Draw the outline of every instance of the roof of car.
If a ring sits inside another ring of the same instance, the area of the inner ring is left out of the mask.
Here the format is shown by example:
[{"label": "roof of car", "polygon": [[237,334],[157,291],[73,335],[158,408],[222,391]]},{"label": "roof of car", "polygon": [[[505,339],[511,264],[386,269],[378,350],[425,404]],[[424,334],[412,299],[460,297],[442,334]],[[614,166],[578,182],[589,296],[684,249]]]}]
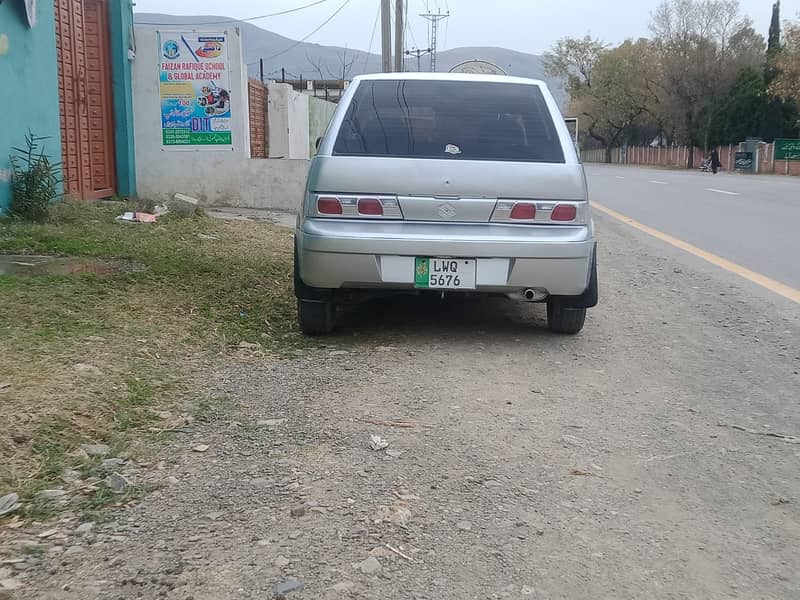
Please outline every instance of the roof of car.
[{"label": "roof of car", "polygon": [[401,73],[378,73],[362,75],[355,77],[353,81],[386,80],[416,80],[439,81],[467,81],[476,82],[511,83],[531,85],[535,85],[546,87],[546,83],[540,80],[518,77],[498,75],[459,73],[441,73],[419,72],[403,72]]}]

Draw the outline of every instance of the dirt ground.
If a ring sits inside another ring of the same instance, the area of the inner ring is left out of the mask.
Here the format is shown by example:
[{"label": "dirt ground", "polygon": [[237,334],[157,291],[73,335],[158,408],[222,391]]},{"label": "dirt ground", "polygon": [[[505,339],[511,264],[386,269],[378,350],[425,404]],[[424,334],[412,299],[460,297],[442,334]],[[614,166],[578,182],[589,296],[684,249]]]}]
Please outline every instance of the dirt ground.
[{"label": "dirt ground", "polygon": [[[497,300],[391,300],[348,311],[328,346],[295,360],[241,359],[206,374],[208,386],[239,407],[210,424],[195,423],[174,437],[158,468],[141,477],[162,485],[142,501],[89,528],[76,521],[57,523],[49,537],[28,532],[40,549],[17,562],[0,565],[21,587],[7,595],[15,600],[126,600],[145,597],[191,600],[263,599],[282,595],[292,599],[687,598],[797,598],[800,582],[800,447],[797,439],[762,434],[800,435],[800,313],[796,306],[774,300],[732,276],[670,250],[602,217],[599,223],[602,304],[591,312],[584,333],[574,338],[546,333],[543,308]],[[375,451],[368,445],[372,434],[385,438],[389,448]],[[135,464],[127,476],[137,483]]]}]

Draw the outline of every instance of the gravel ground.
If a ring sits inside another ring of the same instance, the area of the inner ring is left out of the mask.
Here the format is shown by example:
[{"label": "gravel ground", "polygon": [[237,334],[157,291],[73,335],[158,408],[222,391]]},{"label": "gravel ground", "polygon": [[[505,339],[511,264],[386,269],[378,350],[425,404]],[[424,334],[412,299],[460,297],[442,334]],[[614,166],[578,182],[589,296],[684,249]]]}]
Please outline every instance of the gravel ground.
[{"label": "gravel ground", "polygon": [[[764,433],[800,435],[800,310],[604,218],[600,219],[601,302],[578,337],[558,337],[545,331],[543,307],[492,300],[394,300],[369,305],[344,316],[341,333],[324,348],[297,360],[241,359],[207,375],[211,386],[242,407],[234,416],[192,428],[176,437],[150,478],[165,484],[140,503],[114,513],[114,520],[77,534],[77,521],[56,524],[57,533],[38,541],[42,549],[20,562],[0,565],[0,574],[22,586],[8,598],[64,600],[158,598],[197,600],[288,598],[396,598],[420,600],[482,598],[796,598],[800,584],[800,443]],[[373,433],[389,443],[385,450],[370,449]]]}]

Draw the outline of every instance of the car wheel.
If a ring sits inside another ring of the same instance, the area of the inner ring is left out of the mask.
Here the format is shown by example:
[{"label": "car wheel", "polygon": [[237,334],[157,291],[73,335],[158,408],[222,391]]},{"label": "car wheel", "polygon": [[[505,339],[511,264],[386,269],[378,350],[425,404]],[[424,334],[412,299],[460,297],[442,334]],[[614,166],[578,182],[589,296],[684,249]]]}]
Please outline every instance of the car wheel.
[{"label": "car wheel", "polygon": [[327,301],[316,301],[298,300],[298,319],[300,328],[302,333],[308,336],[320,336],[328,334],[332,332],[335,324],[335,303]]},{"label": "car wheel", "polygon": [[551,301],[547,303],[547,318],[549,330],[556,333],[571,334],[578,334],[582,329],[585,322],[586,312],[586,308],[568,308],[558,301]]}]

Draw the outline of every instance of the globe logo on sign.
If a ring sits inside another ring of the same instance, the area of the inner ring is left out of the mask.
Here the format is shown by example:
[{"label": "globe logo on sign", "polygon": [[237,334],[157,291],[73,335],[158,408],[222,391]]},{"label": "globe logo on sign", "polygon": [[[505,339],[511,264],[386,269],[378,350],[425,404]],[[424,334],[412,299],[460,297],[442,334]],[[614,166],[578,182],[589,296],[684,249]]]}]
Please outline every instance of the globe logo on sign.
[{"label": "globe logo on sign", "polygon": [[179,46],[177,42],[173,40],[169,40],[164,43],[163,50],[163,54],[165,58],[172,60],[178,58],[180,54],[179,50]]}]

